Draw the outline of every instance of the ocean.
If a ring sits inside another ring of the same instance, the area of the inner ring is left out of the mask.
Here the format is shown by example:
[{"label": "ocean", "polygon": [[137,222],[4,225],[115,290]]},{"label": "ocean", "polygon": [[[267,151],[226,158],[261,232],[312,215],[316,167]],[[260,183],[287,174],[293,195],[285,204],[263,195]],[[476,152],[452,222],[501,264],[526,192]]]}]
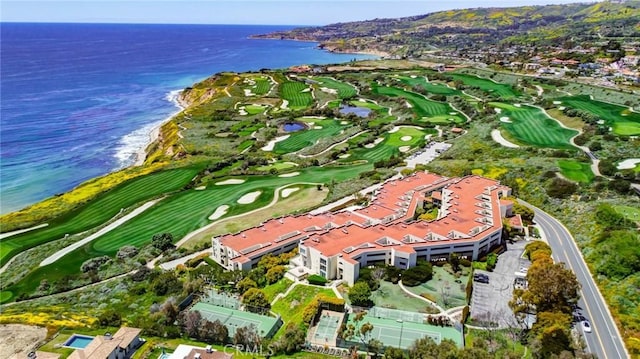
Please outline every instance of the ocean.
[{"label": "ocean", "polygon": [[139,150],[148,144],[150,131],[179,110],[171,97],[179,90],[218,72],[283,68],[298,64],[328,64],[373,57],[368,55],[334,54],[317,49],[315,43],[308,42],[248,39],[250,35],[294,28],[285,26],[71,24],[0,23],[0,168],[0,213],[8,213],[71,189],[86,180],[132,165]]}]

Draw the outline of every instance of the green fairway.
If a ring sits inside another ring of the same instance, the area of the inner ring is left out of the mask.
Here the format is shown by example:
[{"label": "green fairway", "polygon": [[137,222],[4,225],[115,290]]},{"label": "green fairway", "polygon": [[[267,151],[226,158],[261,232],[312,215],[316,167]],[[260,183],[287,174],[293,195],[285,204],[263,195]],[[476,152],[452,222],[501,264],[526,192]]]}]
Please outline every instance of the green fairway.
[{"label": "green fairway", "polygon": [[477,87],[481,90],[490,94],[494,94],[503,100],[507,100],[512,99],[520,95],[512,86],[505,84],[497,83],[491,80],[472,75],[456,73],[449,74],[456,80],[462,81],[465,85],[470,86]]},{"label": "green fairway", "polygon": [[292,162],[278,162],[271,164],[257,167],[256,169],[260,171],[268,171],[275,168],[275,169],[280,171],[281,170],[289,169],[297,166],[297,164]]},{"label": "green fairway", "polygon": [[562,175],[568,179],[577,182],[586,183],[590,183],[595,177],[592,171],[589,163],[580,162],[575,160],[558,160],[557,162],[560,169]]},{"label": "green fairway", "polygon": [[631,136],[634,135],[640,135],[640,113],[631,111],[626,107],[616,105],[590,99],[588,95],[578,96],[564,97],[557,99],[564,105],[576,109],[588,112],[601,118],[612,130],[614,134]]},{"label": "green fairway", "polygon": [[332,119],[324,120],[314,119],[314,126],[309,129],[295,132],[290,134],[290,137],[283,141],[278,142],[275,144],[273,152],[277,154],[281,154],[295,152],[312,145],[322,138],[327,138],[338,134],[349,125],[341,125],[340,122]]},{"label": "green fairway", "polygon": [[251,89],[254,94],[258,95],[258,96],[267,94],[271,88],[272,84],[270,80],[266,77],[265,76],[261,76],[259,77],[254,77],[251,79],[255,82],[255,86]]},{"label": "green fairway", "polygon": [[334,79],[330,77],[314,77],[313,80],[318,82],[319,87],[325,87],[337,91],[338,98],[342,99],[349,98],[353,97],[357,95],[357,91],[355,87],[347,83],[342,82]]},{"label": "green fairway", "polygon": [[626,217],[626,218],[635,222],[640,222],[640,208],[636,207],[627,206],[619,205],[613,205],[614,209],[619,213]]},{"label": "green fairway", "polygon": [[434,94],[438,94],[448,96],[458,95],[461,96],[462,92],[460,91],[442,84],[438,84],[430,82],[427,80],[426,76],[417,76],[413,77],[405,76],[395,76],[399,79],[404,83],[412,87],[418,85],[416,86],[420,86],[430,93]]},{"label": "green fairway", "polygon": [[[358,177],[360,173],[371,170],[373,166],[366,164],[356,166],[310,167],[300,171],[300,175],[293,177],[280,177],[276,175],[262,176],[251,176],[243,184],[217,185],[208,186],[205,190],[190,190],[176,193],[161,201],[151,208],[88,244],[68,254],[50,265],[35,269],[15,286],[10,287],[5,290],[15,293],[32,292],[44,278],[53,282],[70,275],[79,275],[81,263],[88,259],[103,255],[113,256],[119,248],[125,245],[141,246],[149,243],[154,234],[167,232],[173,234],[175,240],[179,240],[188,233],[209,223],[208,217],[222,204],[230,205],[228,215],[240,214],[266,205],[272,200],[275,189],[284,185],[301,182],[318,183],[328,183],[333,180],[342,181]],[[236,201],[244,195],[256,191],[263,192],[256,201],[250,204],[240,204]]]},{"label": "green fairway", "polygon": [[392,87],[374,86],[374,92],[378,94],[393,97],[401,97],[405,99],[410,103],[415,114],[421,117],[423,122],[427,122],[442,123],[444,117],[446,121],[457,124],[466,122],[466,118],[447,103],[438,102],[430,100],[419,94],[403,90],[403,89]]},{"label": "green fairway", "polygon": [[348,102],[352,105],[357,107],[361,107],[370,109],[374,111],[382,111],[383,113],[387,113],[388,109],[385,107],[379,105],[371,101],[355,100]]},{"label": "green fairway", "polygon": [[242,106],[247,113],[247,114],[252,115],[260,114],[265,112],[268,107],[269,106],[258,105],[252,104],[248,104],[243,106]]},{"label": "green fairway", "polygon": [[313,102],[312,96],[310,92],[310,88],[305,84],[301,82],[286,81],[281,84],[279,89],[280,95],[283,99],[288,101],[288,107],[292,109],[303,109],[309,107]]},{"label": "green fairway", "polygon": [[81,207],[77,210],[65,216],[58,218],[47,227],[13,236],[0,241],[0,263],[4,263],[19,252],[43,243],[62,238],[67,234],[75,234],[95,227],[114,217],[120,210],[167,192],[175,191],[185,186],[199,171],[200,167],[188,167],[186,168],[164,171],[133,179],[101,195],[96,199]]},{"label": "green fairway", "polygon": [[509,134],[522,143],[545,148],[568,149],[574,149],[569,140],[579,132],[564,128],[559,125],[558,122],[549,117],[539,108],[527,105],[517,106],[503,103],[493,102],[488,105],[501,109],[500,117],[505,118],[510,122],[501,121],[501,126],[507,130]]},{"label": "green fairway", "polygon": [[[394,155],[398,155],[402,152],[400,150],[403,146],[405,150],[423,145],[425,141],[424,137],[429,131],[420,130],[415,128],[407,127],[401,127],[398,131],[385,135],[384,140],[376,145],[372,148],[360,147],[354,149],[349,152],[351,154],[349,157],[339,160],[339,162],[350,162],[364,160],[371,164],[383,160],[388,160]],[[349,141],[350,144],[356,144],[363,138],[367,136],[364,134],[354,138]]]}]

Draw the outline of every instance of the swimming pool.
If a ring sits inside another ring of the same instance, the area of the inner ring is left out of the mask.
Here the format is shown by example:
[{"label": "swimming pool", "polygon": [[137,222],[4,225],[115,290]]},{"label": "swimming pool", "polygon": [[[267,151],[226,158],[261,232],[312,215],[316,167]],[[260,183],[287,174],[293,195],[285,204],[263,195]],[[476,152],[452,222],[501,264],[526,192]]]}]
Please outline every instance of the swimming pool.
[{"label": "swimming pool", "polygon": [[95,338],[91,336],[90,336],[75,334],[74,334],[62,345],[65,347],[73,348],[78,349],[83,349]]}]

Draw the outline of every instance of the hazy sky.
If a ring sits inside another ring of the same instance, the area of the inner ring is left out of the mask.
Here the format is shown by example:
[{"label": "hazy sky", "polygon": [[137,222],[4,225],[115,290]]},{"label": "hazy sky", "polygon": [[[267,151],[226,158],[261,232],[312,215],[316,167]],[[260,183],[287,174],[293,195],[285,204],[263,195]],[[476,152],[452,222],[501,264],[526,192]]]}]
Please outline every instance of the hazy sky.
[{"label": "hazy sky", "polygon": [[407,1],[369,0],[347,0],[343,1],[321,0],[238,0],[234,1],[222,0],[187,0],[183,1],[145,0],[130,1],[122,0],[41,0],[37,1],[25,0],[0,0],[0,22],[95,22],[118,23],[178,23],[209,24],[260,24],[319,25],[340,22],[417,15],[442,10],[475,7],[536,5],[549,4],[574,3],[576,0],[420,0]]}]

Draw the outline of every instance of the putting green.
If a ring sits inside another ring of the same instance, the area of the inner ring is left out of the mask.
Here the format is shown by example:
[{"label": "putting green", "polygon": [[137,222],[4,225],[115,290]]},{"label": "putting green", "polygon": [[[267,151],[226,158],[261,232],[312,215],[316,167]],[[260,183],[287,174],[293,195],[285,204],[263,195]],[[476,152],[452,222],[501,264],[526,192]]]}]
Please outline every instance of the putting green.
[{"label": "putting green", "polygon": [[592,172],[591,167],[589,163],[580,162],[575,160],[558,160],[557,163],[560,169],[562,175],[568,179],[576,182],[587,183],[592,182],[595,177],[594,173]]},{"label": "putting green", "polygon": [[616,205],[612,207],[619,213],[623,215],[628,219],[636,222],[640,222],[640,208],[628,206],[618,205]]}]

